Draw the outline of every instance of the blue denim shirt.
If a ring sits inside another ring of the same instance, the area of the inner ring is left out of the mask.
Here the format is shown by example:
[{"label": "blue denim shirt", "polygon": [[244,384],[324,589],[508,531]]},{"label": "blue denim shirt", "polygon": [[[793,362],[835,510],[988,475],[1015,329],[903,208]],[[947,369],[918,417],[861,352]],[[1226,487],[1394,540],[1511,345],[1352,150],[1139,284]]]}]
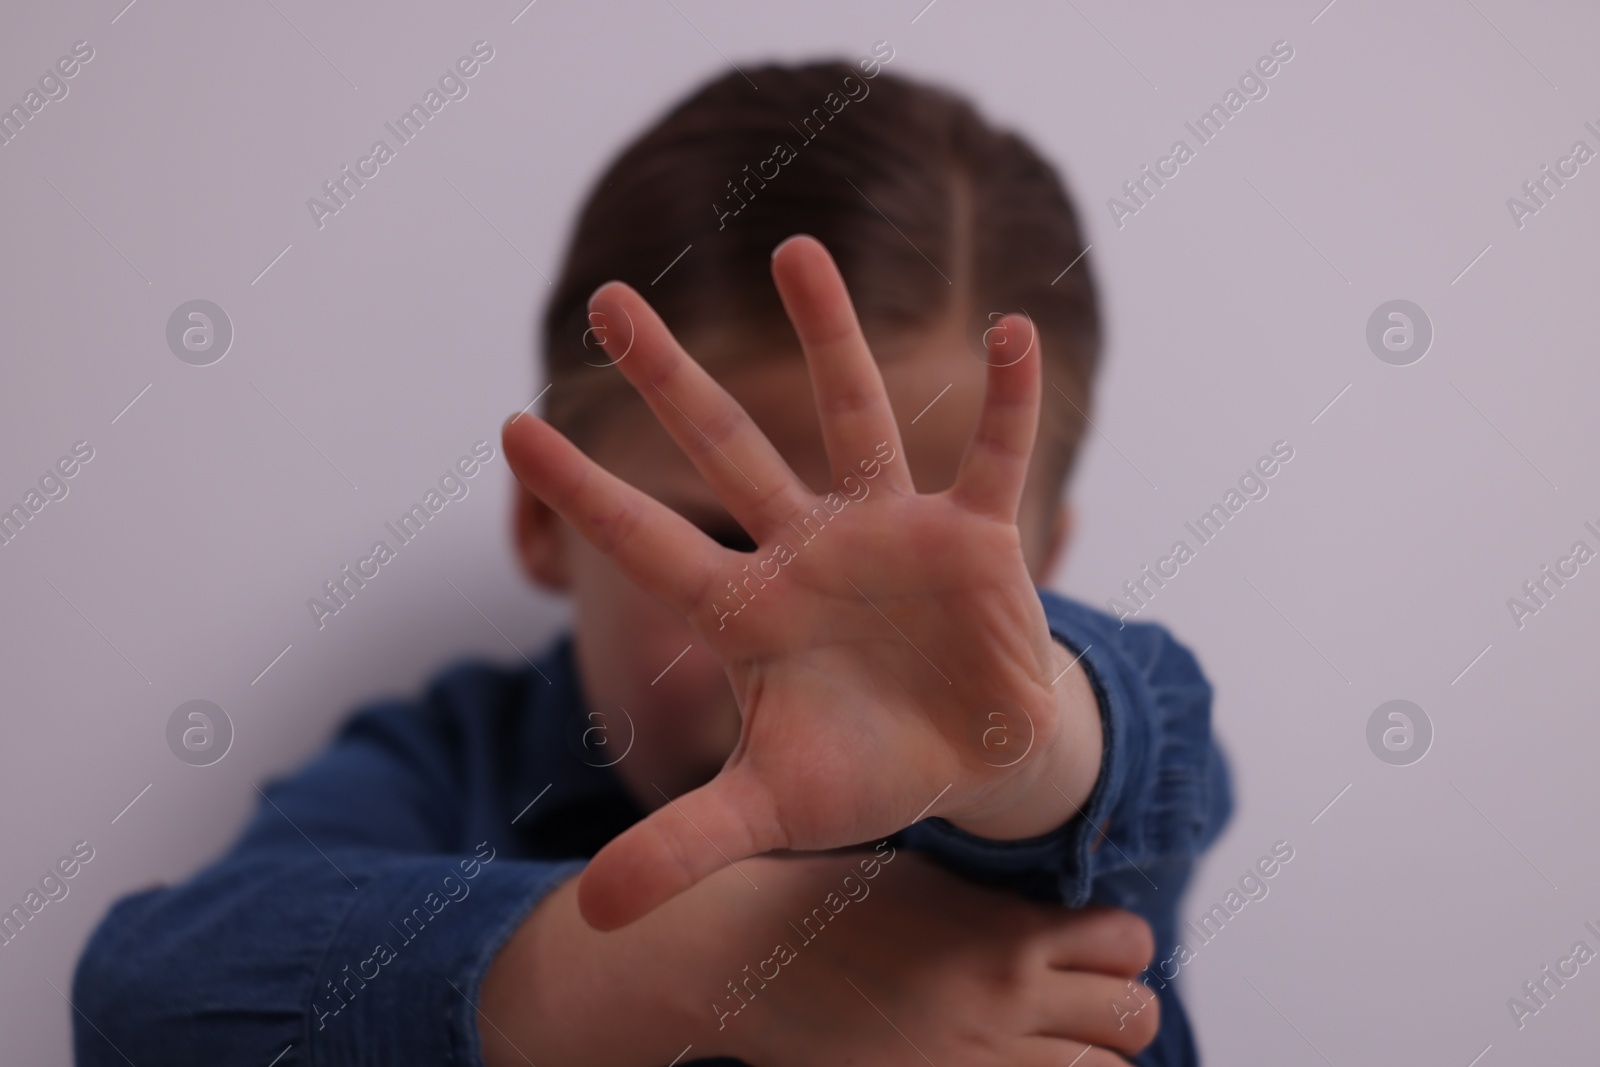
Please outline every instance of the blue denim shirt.
[{"label": "blue denim shirt", "polygon": [[[382,701],[359,709],[329,748],[300,771],[265,788],[264,800],[235,848],[181,885],[141,891],[116,902],[88,941],[74,976],[76,1056],[80,1065],[165,1064],[481,1066],[475,1005],[480,983],[499,947],[540,899],[643,813],[613,771],[570,741],[588,722],[567,636],[530,668],[464,659],[435,676],[418,701]],[[1105,744],[1101,773],[1082,814],[1051,833],[1022,841],[992,842],[930,817],[889,838],[973,879],[1068,907],[1100,902],[1133,910],[1151,923],[1161,959],[1176,943],[1177,907],[1197,855],[1214,839],[1232,810],[1228,771],[1210,730],[1211,689],[1193,656],[1158,625],[1125,622],[1042,590],[1050,630],[1082,660],[1099,701]],[[1198,1062],[1188,1022],[1171,983],[1162,984],[1160,1035],[1134,1062],[1171,1067]]]}]

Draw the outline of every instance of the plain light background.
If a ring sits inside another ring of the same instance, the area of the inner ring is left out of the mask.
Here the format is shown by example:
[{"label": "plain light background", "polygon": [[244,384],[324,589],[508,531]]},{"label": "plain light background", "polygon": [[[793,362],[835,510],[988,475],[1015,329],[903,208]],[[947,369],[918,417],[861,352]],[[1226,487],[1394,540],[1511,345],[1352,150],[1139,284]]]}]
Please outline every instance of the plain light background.
[{"label": "plain light background", "polygon": [[[76,953],[112,899],[139,887],[183,878],[224,849],[258,801],[254,785],[297,766],[360,701],[413,691],[454,656],[532,654],[561,625],[563,606],[523,584],[508,548],[510,477],[498,450],[500,421],[538,393],[534,331],[580,196],[614,152],[674,99],[734,63],[865,55],[882,39],[896,50],[889,69],[965,90],[993,120],[1019,129],[1062,169],[1086,222],[1110,332],[1095,424],[1072,492],[1081,525],[1056,586],[1101,608],[1280,439],[1295,458],[1147,608],[1198,653],[1216,689],[1215,726],[1232,760],[1239,808],[1182,910],[1197,919],[1280,839],[1295,857],[1182,973],[1208,1063],[1566,1064],[1600,1040],[1600,966],[1587,966],[1519,1031],[1506,1002],[1600,923],[1595,701],[1600,564],[1590,564],[1519,630],[1505,602],[1600,522],[1594,303],[1600,163],[1589,164],[1519,229],[1505,202],[1600,123],[1599,11],[1577,2],[1315,0],[1188,5],[897,0],[774,5],[682,0],[580,5],[569,0],[364,3],[100,1],[11,10],[0,43],[0,103],[14,103],[79,39],[96,55],[0,154],[0,504],[11,505],[79,439],[96,455],[0,556],[0,905],[10,906],[79,839],[96,857],[0,954],[0,1062],[69,1063],[68,985]],[[305,604],[480,439],[497,457],[351,604],[319,632]],[[305,204],[481,38],[495,58],[320,231]],[[1281,39],[1295,55],[1223,132],[1120,229],[1105,204]],[[203,769],[176,760],[163,733],[174,707],[197,697],[221,704],[237,732],[227,757]],[[168,314],[194,297],[223,306],[237,334],[225,359],[202,369],[178,361],[164,341]],[[1395,297],[1424,307],[1436,333],[1426,358],[1405,368],[1379,362],[1364,340],[1369,313]],[[1436,736],[1421,762],[1391,767],[1368,750],[1367,717],[1395,697],[1421,705]]]}]

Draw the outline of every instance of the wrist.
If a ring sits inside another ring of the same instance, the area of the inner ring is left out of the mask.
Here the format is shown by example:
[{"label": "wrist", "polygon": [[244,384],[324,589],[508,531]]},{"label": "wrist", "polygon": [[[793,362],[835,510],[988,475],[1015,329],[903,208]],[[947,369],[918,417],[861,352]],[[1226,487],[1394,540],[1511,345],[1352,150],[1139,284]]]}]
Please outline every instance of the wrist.
[{"label": "wrist", "polygon": [[1048,834],[1080,815],[1099,777],[1104,745],[1100,708],[1086,669],[1076,655],[1052,638],[1052,683],[1047,685],[1049,696],[1040,702],[1043,712],[1028,714],[1038,745],[982,809],[947,818],[951,824],[971,834],[997,840],[1018,840]]},{"label": "wrist", "polygon": [[[837,995],[853,996],[835,974],[819,977],[817,960],[805,948],[807,937],[816,937],[814,915],[819,906],[834,917],[846,903],[827,903],[830,897],[849,902],[866,899],[869,884],[896,855],[885,841],[870,853],[858,846],[825,851],[776,853],[757,858],[767,866],[749,870],[761,887],[759,903],[749,915],[755,921],[742,925],[741,948],[717,964],[718,999],[710,1004],[706,1019],[715,1013],[722,1028],[714,1028],[718,1046],[697,1044],[689,1059],[719,1055],[750,1065],[792,1061],[795,1047],[810,1039],[816,1029],[838,1021]],[[730,945],[734,941],[719,937],[719,944]],[[851,892],[851,885],[862,891],[860,897]],[[696,1011],[707,1011],[697,1000]]]}]

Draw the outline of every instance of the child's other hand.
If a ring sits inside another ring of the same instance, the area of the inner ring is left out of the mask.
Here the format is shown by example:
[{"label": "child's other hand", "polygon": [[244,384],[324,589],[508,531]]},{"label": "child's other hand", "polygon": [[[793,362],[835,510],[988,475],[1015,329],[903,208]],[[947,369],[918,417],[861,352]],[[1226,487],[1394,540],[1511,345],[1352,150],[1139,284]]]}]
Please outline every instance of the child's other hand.
[{"label": "child's other hand", "polygon": [[[585,872],[579,894],[583,915],[601,930],[625,925],[727,864],[774,849],[819,850],[873,841],[932,814],[993,838],[1022,838],[1046,832],[1070,819],[1092,790],[1101,758],[1100,716],[1084,672],[1052,637],[1023,555],[1016,517],[1039,420],[1040,342],[1028,318],[1010,314],[986,334],[988,369],[983,408],[952,487],[940,493],[916,493],[887,395],[837,267],[819,241],[803,236],[787,240],[772,258],[775,282],[806,355],[835,492],[820,498],[806,487],[737,402],[685,353],[642,296],[621,282],[600,287],[589,304],[608,352],[758,548],[753,555],[721,547],[676,512],[607,472],[541,419],[516,416],[503,430],[505,453],[517,477],[640,586],[675,606],[724,664],[743,717],[739,743],[716,778],[652,813],[601,849]],[[733,618],[730,585],[760,571],[760,593]],[[870,476],[871,493],[850,500]]]},{"label": "child's other hand", "polygon": [[[1008,892],[976,886],[903,849],[872,883],[856,877],[853,899],[821,930],[807,929],[808,942],[795,935],[778,935],[795,953],[770,982],[745,984],[749,971],[731,976],[741,996],[727,992],[715,1006],[739,1012],[722,1020],[735,1057],[765,1067],[812,1067],[817,1064],[861,1063],[884,1067],[924,1067],[928,1064],[1007,1067],[1109,1067],[1126,1062],[1111,1050],[1132,1056],[1154,1039],[1160,1023],[1156,994],[1132,981],[1153,957],[1154,943],[1148,924],[1130,912],[1106,908],[1076,910],[1033,903]],[[817,889],[838,891],[839,869],[820,864]],[[774,973],[764,958],[752,970]]]}]

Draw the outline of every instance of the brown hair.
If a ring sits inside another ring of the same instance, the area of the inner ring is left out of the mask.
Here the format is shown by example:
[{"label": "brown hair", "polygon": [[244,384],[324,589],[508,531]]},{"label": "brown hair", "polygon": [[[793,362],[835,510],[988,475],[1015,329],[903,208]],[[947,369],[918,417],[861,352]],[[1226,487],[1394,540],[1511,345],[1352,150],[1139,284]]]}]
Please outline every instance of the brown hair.
[{"label": "brown hair", "polygon": [[1082,435],[1101,338],[1095,291],[1074,209],[1056,171],[1021,136],[991,127],[965,99],[947,90],[900,77],[862,59],[860,70],[844,62],[760,66],[720,77],[699,88],[631,143],[606,170],[584,204],[544,321],[549,421],[580,444],[626,384],[591,336],[586,343],[588,295],[608,279],[622,279],[644,294],[676,336],[731,323],[766,336],[789,327],[770,275],[770,252],[785,238],[802,231],[820,239],[837,261],[869,341],[930,328],[950,315],[959,315],[976,358],[992,313],[1025,309],[1041,330],[1047,360],[1038,456],[1048,485],[1063,485]]}]

